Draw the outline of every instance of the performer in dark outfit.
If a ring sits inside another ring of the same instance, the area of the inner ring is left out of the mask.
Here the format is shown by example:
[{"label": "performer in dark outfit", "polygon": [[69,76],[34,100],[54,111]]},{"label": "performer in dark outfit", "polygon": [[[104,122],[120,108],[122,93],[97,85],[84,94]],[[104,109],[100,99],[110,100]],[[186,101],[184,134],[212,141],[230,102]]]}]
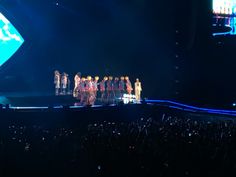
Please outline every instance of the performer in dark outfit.
[{"label": "performer in dark outfit", "polygon": [[125,92],[125,83],[123,75],[121,78],[120,76],[119,87],[120,97],[123,97],[123,95]]},{"label": "performer in dark outfit", "polygon": [[101,96],[101,102],[105,103],[103,102],[105,102],[106,94],[106,83],[108,79],[106,76],[105,76],[101,82],[99,84]]},{"label": "performer in dark outfit", "polygon": [[109,103],[113,103],[114,99],[114,95],[113,84],[113,77],[111,76],[108,77],[107,86],[107,102]]},{"label": "performer in dark outfit", "polygon": [[79,85],[79,96],[78,94],[79,98],[77,99],[80,99],[80,105],[83,105],[85,103],[86,97],[85,92],[86,94],[85,89],[86,84],[85,86],[86,79],[83,77],[82,76],[81,81]]},{"label": "performer in dark outfit", "polygon": [[119,78],[117,77],[115,77],[113,85],[113,88],[116,101],[120,96],[119,85]]},{"label": "performer in dark outfit", "polygon": [[95,76],[93,84],[93,88],[95,97],[97,98],[98,87],[99,83],[98,84],[99,77],[97,76]]},{"label": "performer in dark outfit", "polygon": [[70,85],[71,87],[71,83],[68,73],[67,76],[67,94],[70,95],[71,94],[71,90]]}]

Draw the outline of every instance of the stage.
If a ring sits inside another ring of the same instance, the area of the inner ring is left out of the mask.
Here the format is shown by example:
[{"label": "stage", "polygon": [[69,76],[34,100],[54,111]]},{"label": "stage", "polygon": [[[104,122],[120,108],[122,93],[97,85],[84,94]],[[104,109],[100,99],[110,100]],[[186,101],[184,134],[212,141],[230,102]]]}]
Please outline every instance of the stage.
[{"label": "stage", "polygon": [[0,111],[5,111],[3,110],[18,112],[24,111],[31,112],[39,112],[44,111],[42,112],[59,111],[81,111],[85,110],[94,111],[94,110],[109,111],[116,109],[124,108],[128,108],[132,107],[133,111],[129,110],[134,113],[141,111],[138,109],[143,109],[147,112],[151,112],[152,109],[166,109],[173,110],[178,112],[182,112],[194,114],[206,115],[230,117],[236,117],[236,111],[228,109],[228,110],[221,109],[205,108],[193,106],[181,103],[171,100],[154,100],[146,99],[139,103],[133,103],[125,104],[122,102],[116,102],[116,104],[105,104],[97,100],[93,106],[83,106],[79,104],[79,100],[75,99],[72,95],[62,95],[56,96],[50,93],[40,93],[34,92],[36,93],[0,93],[0,106],[1,104]]},{"label": "stage", "polygon": [[52,94],[48,93],[40,93],[34,92],[36,93],[5,93],[0,94],[0,104],[6,105],[7,104],[8,104],[14,107],[38,107],[53,106],[70,105],[74,105],[74,102],[75,104],[77,100],[71,95],[62,95],[56,96]]}]

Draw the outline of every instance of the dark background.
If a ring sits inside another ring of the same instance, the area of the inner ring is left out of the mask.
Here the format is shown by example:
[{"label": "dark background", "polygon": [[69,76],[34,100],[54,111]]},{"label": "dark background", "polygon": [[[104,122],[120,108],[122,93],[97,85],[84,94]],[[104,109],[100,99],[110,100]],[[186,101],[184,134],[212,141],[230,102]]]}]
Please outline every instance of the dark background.
[{"label": "dark background", "polygon": [[[137,76],[143,83],[144,95],[153,98],[161,98],[169,97],[172,92],[171,81],[173,76],[172,69],[172,49],[170,47],[174,34],[171,33],[173,29],[173,22],[171,9],[168,2],[162,1],[161,4],[157,1],[147,0],[103,0],[99,1],[93,0],[62,0],[58,1],[42,0],[20,0],[6,1],[2,0],[1,5],[3,10],[3,14],[13,23],[25,39],[24,46],[2,67],[1,72],[2,79],[0,88],[4,91],[53,91],[53,71],[56,69],[67,72],[71,77],[79,71],[84,75],[98,75],[101,77],[108,75],[118,76],[125,75],[129,75],[133,82]],[[58,7],[55,2],[59,3]]]},{"label": "dark background", "polygon": [[[230,107],[235,100],[236,96],[236,80],[235,76],[236,66],[235,48],[236,40],[236,36],[228,36],[212,37],[212,0],[202,1],[193,0],[189,1],[186,0],[185,3],[178,3],[177,11],[178,16],[175,21],[175,27],[180,31],[176,36],[176,41],[179,41],[179,45],[176,46],[176,51],[179,55],[179,63],[184,67],[180,72],[180,77],[182,81],[180,85],[182,92],[181,99],[189,103],[211,107]],[[188,9],[188,11],[182,10],[180,9]]]},{"label": "dark background", "polygon": [[179,1],[153,0],[62,0],[55,1],[46,0],[0,0],[0,10],[14,25],[22,35],[25,40],[23,47],[0,69],[0,92],[6,92],[53,92],[53,70],[57,70],[68,72],[72,80],[75,73],[79,71],[84,75],[98,75],[102,77],[106,75],[120,76],[128,74],[133,82],[137,76],[141,79],[143,86],[143,96],[155,99],[172,99],[196,105],[215,107],[229,107],[236,97],[236,79],[234,75],[236,61],[234,54],[236,40],[234,36],[216,37],[211,36],[211,8],[211,0],[183,0]]}]

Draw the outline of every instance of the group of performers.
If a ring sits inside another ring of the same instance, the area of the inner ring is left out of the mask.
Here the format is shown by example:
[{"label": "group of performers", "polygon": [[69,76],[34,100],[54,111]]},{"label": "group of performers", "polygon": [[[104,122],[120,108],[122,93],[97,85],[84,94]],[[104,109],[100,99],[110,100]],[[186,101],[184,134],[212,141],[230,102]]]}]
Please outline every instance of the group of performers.
[{"label": "group of performers", "polygon": [[[74,83],[73,96],[77,99],[79,100],[80,105],[93,105],[97,99],[98,100],[99,100],[103,103],[115,103],[115,102],[123,97],[123,94],[126,94],[131,95],[133,91],[133,88],[130,80],[128,76],[117,77],[113,78],[112,76],[107,77],[107,76],[103,77],[103,79],[99,81],[99,77],[97,75],[93,78],[90,76],[85,77],[81,77],[81,73],[77,73],[74,77]],[[59,71],[55,71],[54,74],[55,94],[57,95],[62,94],[60,95],[70,94],[70,83],[68,75],[67,73],[60,74]],[[140,102],[141,98],[141,92],[142,90],[141,83],[137,77],[135,84],[134,85],[135,97],[137,102]]]},{"label": "group of performers", "polygon": [[54,70],[54,77],[55,91],[55,95],[63,95],[70,94],[70,83],[69,76],[68,74],[64,72],[61,75],[60,72],[56,70],[55,72]]}]

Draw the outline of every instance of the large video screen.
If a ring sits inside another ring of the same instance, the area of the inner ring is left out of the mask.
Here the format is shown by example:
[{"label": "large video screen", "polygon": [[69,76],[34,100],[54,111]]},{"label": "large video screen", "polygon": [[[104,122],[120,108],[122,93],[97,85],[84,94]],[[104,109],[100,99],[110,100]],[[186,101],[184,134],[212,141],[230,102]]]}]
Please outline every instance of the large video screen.
[{"label": "large video screen", "polygon": [[236,35],[236,0],[213,0],[212,6],[213,20],[213,36],[224,35]]},{"label": "large video screen", "polygon": [[10,22],[1,12],[0,15],[0,66],[3,64],[12,57],[12,56],[20,47],[23,44],[24,40],[17,30]]}]

